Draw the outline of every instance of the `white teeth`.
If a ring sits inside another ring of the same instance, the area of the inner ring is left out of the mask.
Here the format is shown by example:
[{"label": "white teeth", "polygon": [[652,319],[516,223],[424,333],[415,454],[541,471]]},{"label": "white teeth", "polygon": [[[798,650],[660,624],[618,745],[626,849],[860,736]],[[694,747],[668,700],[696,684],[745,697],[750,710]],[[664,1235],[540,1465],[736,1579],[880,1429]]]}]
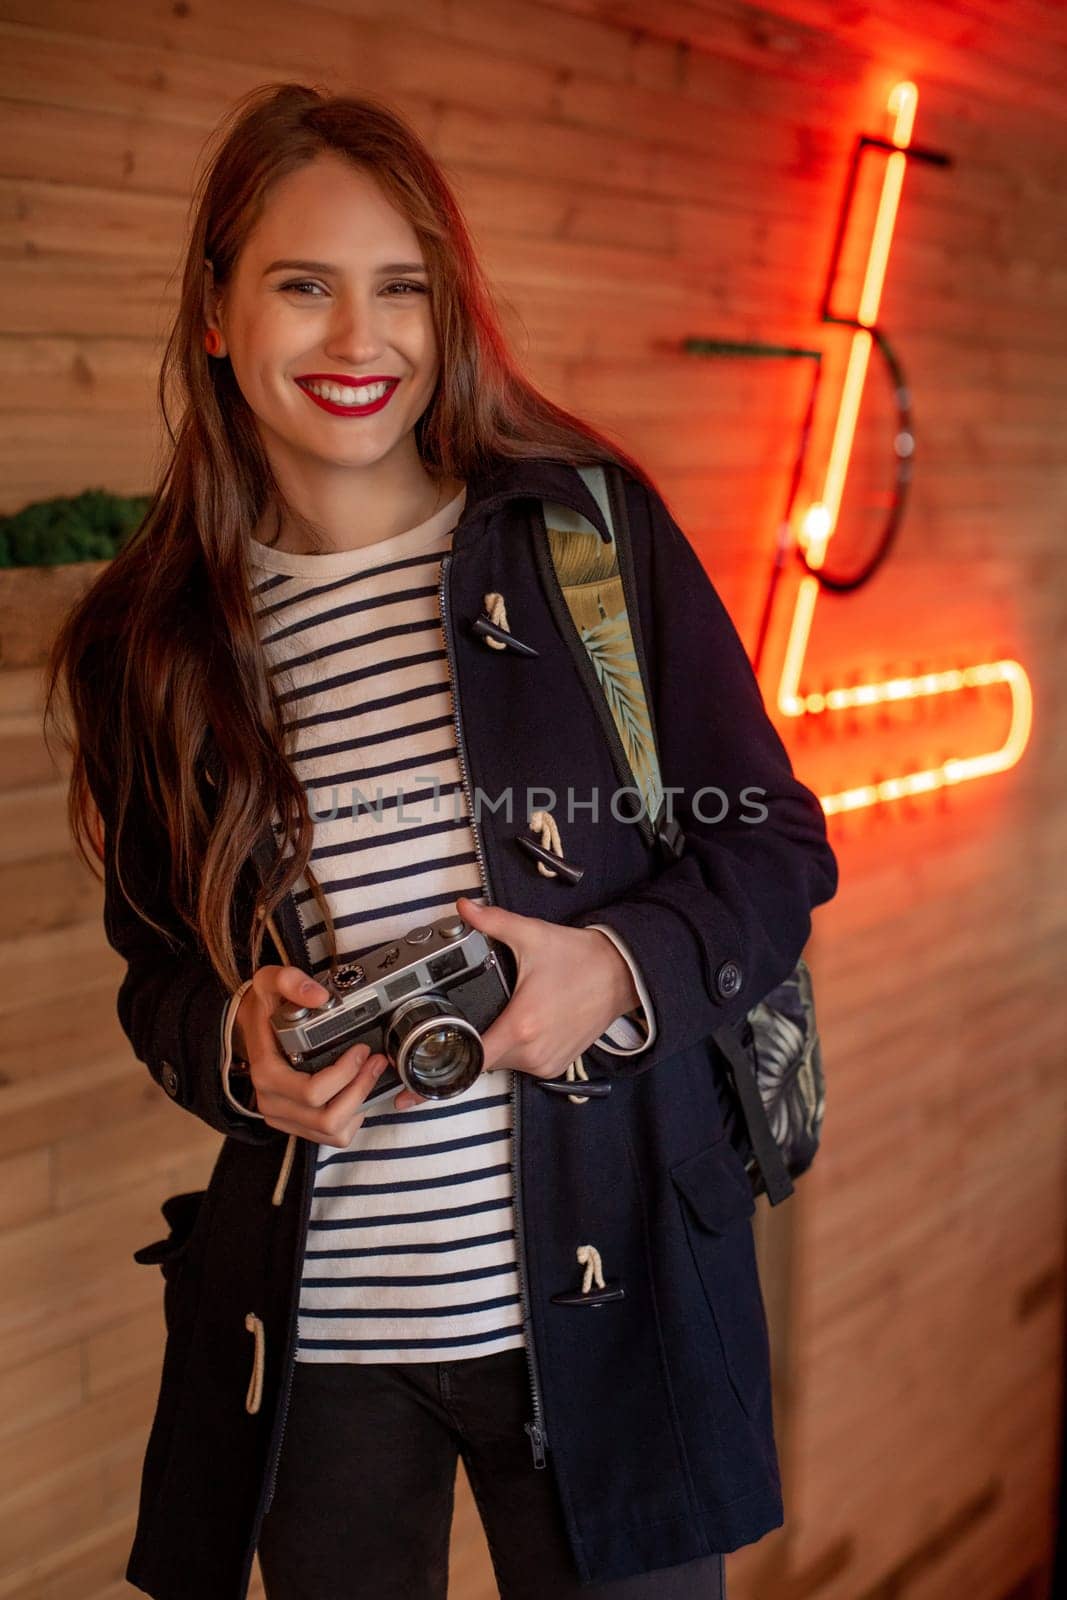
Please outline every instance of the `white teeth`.
[{"label": "white teeth", "polygon": [[359,406],[368,404],[382,397],[390,387],[390,383],[382,382],[357,388],[329,383],[306,382],[302,385],[311,392],[334,403],[349,406]]}]

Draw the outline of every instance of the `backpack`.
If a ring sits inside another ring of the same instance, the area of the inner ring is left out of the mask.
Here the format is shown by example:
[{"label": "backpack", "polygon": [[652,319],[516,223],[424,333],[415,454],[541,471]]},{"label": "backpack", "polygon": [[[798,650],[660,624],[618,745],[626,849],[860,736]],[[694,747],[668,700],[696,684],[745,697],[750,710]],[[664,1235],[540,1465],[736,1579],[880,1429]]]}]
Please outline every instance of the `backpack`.
[{"label": "backpack", "polygon": [[[599,712],[620,780],[644,796],[644,809],[637,821],[648,844],[666,864],[684,854],[685,834],[677,819],[667,820],[629,541],[625,496],[618,468],[598,466],[575,468],[599,505],[613,537],[609,545],[587,519],[569,507],[542,501],[549,560],[543,564],[556,617],[572,642],[575,663]],[[808,1169],[818,1148],[824,1109],[825,1089],[810,970],[802,957],[792,972],[737,1023],[716,1029],[710,1036],[724,1056],[733,1112],[730,1137],[745,1164],[754,1195],[765,1191],[772,1206],[793,1193],[793,1179]]]}]

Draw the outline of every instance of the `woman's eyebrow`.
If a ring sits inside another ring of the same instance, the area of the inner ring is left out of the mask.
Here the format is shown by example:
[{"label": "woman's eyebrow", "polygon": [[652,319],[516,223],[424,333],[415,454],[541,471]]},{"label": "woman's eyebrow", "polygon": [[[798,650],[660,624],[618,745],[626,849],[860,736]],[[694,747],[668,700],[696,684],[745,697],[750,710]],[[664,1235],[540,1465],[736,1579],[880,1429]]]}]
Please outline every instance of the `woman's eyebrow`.
[{"label": "woman's eyebrow", "polygon": [[[263,277],[277,270],[296,270],[317,272],[326,275],[338,275],[341,269],[331,264],[303,259],[280,259],[273,262],[264,270]],[[407,272],[426,272],[428,268],[421,262],[396,262],[382,265],[376,270],[380,273]]]}]

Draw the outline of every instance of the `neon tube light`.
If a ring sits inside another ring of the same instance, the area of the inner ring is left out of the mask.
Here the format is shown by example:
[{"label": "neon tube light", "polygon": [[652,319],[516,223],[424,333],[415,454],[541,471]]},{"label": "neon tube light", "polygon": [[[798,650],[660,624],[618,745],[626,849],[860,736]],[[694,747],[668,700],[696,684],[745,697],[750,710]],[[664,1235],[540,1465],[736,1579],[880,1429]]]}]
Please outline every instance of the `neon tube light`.
[{"label": "neon tube light", "polygon": [[[826,814],[849,811],[1004,771],[1017,764],[1027,743],[1032,723],[1032,693],[1028,676],[1018,660],[1003,659],[940,672],[814,694],[799,691],[820,586],[810,569],[799,582],[777,694],[777,705],[784,715],[795,717],[957,692],[968,687],[1005,685],[1010,693],[1011,717],[1007,735],[1001,746],[974,756],[948,759],[939,765],[819,797]],[[804,512],[797,537],[809,569],[820,568],[836,530],[868,368],[872,339],[882,295],[914,122],[918,95],[914,83],[898,83],[889,96],[888,110],[895,118],[891,139],[895,149],[888,155],[867,260],[852,339],[820,498]]]}]

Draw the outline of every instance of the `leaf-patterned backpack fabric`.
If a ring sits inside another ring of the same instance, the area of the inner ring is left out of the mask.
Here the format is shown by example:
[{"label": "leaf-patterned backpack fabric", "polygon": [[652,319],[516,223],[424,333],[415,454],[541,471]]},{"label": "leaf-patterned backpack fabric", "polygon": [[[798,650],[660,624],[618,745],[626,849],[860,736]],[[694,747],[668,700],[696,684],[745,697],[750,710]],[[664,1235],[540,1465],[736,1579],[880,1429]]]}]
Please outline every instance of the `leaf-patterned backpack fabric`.
[{"label": "leaf-patterned backpack fabric", "polygon": [[[552,606],[599,714],[621,782],[639,792],[645,804],[636,824],[662,861],[670,861],[684,854],[685,834],[677,819],[667,820],[630,551],[624,491],[617,468],[596,466],[575,468],[599,504],[613,537],[609,545],[587,519],[569,507],[542,502],[547,548],[537,546],[539,563]],[[765,1192],[773,1206],[793,1192],[793,1179],[809,1168],[818,1147],[824,1110],[825,1090],[810,971],[802,957],[791,974],[735,1024],[724,1026],[710,1035],[724,1055],[736,1115],[730,1119],[730,1136],[745,1162],[754,1194]]]}]

